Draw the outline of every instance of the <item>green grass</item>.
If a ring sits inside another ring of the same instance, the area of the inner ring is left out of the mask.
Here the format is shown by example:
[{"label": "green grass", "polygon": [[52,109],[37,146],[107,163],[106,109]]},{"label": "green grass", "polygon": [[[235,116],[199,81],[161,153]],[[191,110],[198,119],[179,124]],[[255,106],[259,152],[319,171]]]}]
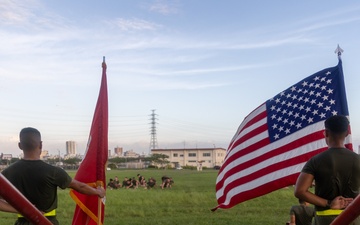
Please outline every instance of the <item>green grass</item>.
[{"label": "green grass", "polygon": [[[215,184],[217,173],[215,170],[204,170],[201,172],[190,170],[113,170],[107,172],[107,180],[117,175],[121,181],[125,176],[130,177],[134,177],[139,173],[147,178],[151,176],[156,177],[157,183],[161,182],[161,176],[164,175],[172,176],[175,182],[173,188],[163,190],[159,187],[149,190],[141,189],[134,189],[107,190],[105,213],[105,220],[104,224],[115,225],[121,224],[130,225],[150,224],[159,225],[230,225],[234,224],[247,225],[257,225],[261,224],[272,225],[284,224],[289,218],[289,210],[292,205],[297,204],[297,200],[293,197],[293,188],[282,189],[261,197],[244,202],[230,209],[224,210],[219,209],[215,213],[209,210],[217,205],[215,194]],[[59,190],[58,194],[59,198],[59,207],[57,213],[60,224],[65,225],[71,224],[75,204],[69,195],[69,190]],[[17,216],[9,213],[0,213],[0,225],[13,224]],[[74,176],[75,172],[70,170],[69,174]]]}]

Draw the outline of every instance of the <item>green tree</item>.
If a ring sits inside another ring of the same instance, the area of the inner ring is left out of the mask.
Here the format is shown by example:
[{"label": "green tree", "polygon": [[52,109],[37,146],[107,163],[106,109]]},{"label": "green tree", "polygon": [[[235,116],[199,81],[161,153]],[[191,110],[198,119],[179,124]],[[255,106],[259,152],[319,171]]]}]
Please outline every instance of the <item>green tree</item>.
[{"label": "green tree", "polygon": [[154,164],[156,165],[160,165],[161,168],[166,168],[166,165],[170,163],[171,162],[167,159],[170,157],[164,154],[152,154],[148,159]]},{"label": "green tree", "polygon": [[122,163],[126,162],[126,159],[124,158],[117,157],[113,158],[109,158],[108,161],[112,163]]},{"label": "green tree", "polygon": [[77,165],[79,161],[80,163],[81,159],[74,157],[72,158],[65,159],[64,158],[63,163],[70,165]]},{"label": "green tree", "polygon": [[107,166],[107,167],[112,169],[116,169],[117,167],[115,163],[109,163]]},{"label": "green tree", "polygon": [[53,165],[55,165],[58,161],[59,163],[59,159],[57,158],[47,158],[45,161],[50,164]]}]

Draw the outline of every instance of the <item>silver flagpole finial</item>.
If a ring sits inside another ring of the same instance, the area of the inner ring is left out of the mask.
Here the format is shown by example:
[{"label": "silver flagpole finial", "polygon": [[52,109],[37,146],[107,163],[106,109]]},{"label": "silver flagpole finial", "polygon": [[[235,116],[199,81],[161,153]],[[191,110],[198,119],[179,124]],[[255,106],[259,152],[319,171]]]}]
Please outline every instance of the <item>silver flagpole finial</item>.
[{"label": "silver flagpole finial", "polygon": [[338,56],[338,58],[342,58],[341,57],[342,52],[343,52],[345,51],[341,48],[340,47],[338,43],[336,50],[335,48],[335,52]]}]

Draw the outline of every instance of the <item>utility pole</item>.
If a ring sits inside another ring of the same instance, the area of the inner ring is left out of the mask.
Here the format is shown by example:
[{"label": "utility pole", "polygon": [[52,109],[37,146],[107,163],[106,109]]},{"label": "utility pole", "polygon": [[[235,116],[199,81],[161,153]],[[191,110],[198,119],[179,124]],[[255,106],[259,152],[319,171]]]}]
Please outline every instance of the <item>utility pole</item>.
[{"label": "utility pole", "polygon": [[150,145],[149,154],[151,154],[151,149],[155,149],[158,148],[157,138],[156,131],[156,126],[157,114],[155,114],[155,109],[153,109],[151,115],[150,113],[150,117],[151,123],[150,121],[151,126],[150,133],[151,134]]},{"label": "utility pole", "polygon": [[58,150],[57,148],[58,152],[58,157],[59,163],[58,161],[60,167],[61,165],[61,156],[59,148]]}]

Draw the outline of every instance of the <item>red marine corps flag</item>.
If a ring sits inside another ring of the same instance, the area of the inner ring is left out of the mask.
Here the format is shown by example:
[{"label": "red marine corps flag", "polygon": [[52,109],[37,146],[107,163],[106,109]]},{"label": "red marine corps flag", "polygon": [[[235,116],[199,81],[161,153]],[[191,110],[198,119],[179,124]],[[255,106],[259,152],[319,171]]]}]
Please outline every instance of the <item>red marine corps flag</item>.
[{"label": "red marine corps flag", "polygon": [[[230,208],[241,202],[264,195],[281,188],[294,184],[304,164],[313,156],[327,149],[323,134],[324,130],[324,120],[333,115],[349,115],[348,111],[342,67],[342,63],[340,58],[337,66],[322,70],[306,78],[275,96],[259,106],[246,117],[240,125],[228,148],[224,162],[218,174],[216,182],[216,197],[219,205],[213,211],[219,208]],[[345,143],[348,148],[352,149],[350,134]]]},{"label": "red marine corps flag", "polygon": [[[85,157],[81,163],[79,168],[75,176],[76,180],[86,183],[94,187],[101,186],[106,188],[105,182],[106,182],[105,174],[106,170],[106,164],[108,157],[108,104],[107,85],[106,70],[105,57],[102,66],[102,77],[100,90],[93,119]],[[102,225],[104,220],[104,209],[105,205],[103,201],[99,197],[94,195],[92,196],[81,194],[71,189],[70,194],[76,203],[76,205],[72,225]]]}]

